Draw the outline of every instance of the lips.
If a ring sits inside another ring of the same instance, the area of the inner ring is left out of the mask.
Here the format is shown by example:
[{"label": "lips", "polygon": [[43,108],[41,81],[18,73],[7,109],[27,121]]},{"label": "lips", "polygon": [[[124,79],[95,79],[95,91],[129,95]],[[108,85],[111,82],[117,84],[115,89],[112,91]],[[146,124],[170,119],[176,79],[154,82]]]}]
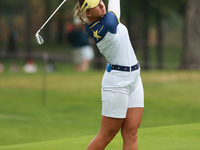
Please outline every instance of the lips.
[{"label": "lips", "polygon": [[106,7],[102,8],[102,12],[106,12],[105,8]]}]

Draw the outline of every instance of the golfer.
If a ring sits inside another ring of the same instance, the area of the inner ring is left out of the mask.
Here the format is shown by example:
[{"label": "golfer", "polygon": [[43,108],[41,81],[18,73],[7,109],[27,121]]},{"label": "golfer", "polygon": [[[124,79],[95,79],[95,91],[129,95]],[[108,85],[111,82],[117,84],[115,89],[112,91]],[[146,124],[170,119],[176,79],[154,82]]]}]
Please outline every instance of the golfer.
[{"label": "golfer", "polygon": [[105,148],[111,141],[119,131],[121,128],[121,133],[123,140],[123,150],[138,150],[137,136],[137,132],[141,122],[143,112],[144,104],[144,96],[143,87],[140,75],[140,67],[138,61],[136,57],[130,41],[129,36],[127,29],[120,21],[120,0],[108,0],[108,13],[106,10],[105,3],[101,0],[78,0],[77,4],[75,8],[74,15],[79,17],[85,24],[86,31],[89,35],[95,42],[98,48],[108,61],[107,66],[102,81],[102,87],[101,91],[102,97],[102,111],[101,126],[99,131],[95,138],[88,144],[87,150],[104,150]]}]

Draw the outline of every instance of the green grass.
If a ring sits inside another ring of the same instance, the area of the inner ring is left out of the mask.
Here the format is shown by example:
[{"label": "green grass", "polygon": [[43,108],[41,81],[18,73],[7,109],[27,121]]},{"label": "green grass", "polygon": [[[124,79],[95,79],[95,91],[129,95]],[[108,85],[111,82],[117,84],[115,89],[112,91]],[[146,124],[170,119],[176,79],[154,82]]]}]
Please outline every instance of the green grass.
[{"label": "green grass", "polygon": [[[158,150],[189,150],[187,149],[193,150],[197,150],[200,148],[200,144],[199,142],[200,138],[199,133],[200,135],[200,123],[195,123],[197,124],[192,124],[178,125],[161,127],[147,128],[143,128],[139,130],[138,137],[138,144],[140,149],[143,150],[153,150],[151,149]],[[87,136],[84,136],[72,138],[67,138],[59,140],[55,140],[42,142],[32,143],[21,144],[17,145],[3,146],[0,147],[1,150],[35,150],[58,150],[62,149],[79,150],[85,150],[87,146],[87,145],[90,141],[95,135],[91,135]],[[114,138],[114,139],[108,146],[105,150],[120,150],[122,146],[122,140],[119,134]]]},{"label": "green grass", "polygon": [[[103,75],[103,71],[92,70],[86,73],[76,73],[71,66],[62,64],[60,68],[55,72],[46,74],[46,106],[43,102],[43,75],[41,71],[35,74],[26,74],[22,72],[15,73],[5,72],[0,75],[0,150],[8,149],[23,150],[37,150],[76,149],[84,149],[97,132],[100,126],[101,108],[101,80]],[[164,71],[142,71],[141,75],[143,80],[145,95],[145,105],[144,114],[139,134],[139,144],[142,149],[177,150],[182,150],[187,149],[196,150],[200,148],[199,142],[200,104],[199,98],[200,80],[199,71],[186,71],[166,70]],[[122,144],[121,138],[119,134],[107,149],[115,150],[120,149]]]}]

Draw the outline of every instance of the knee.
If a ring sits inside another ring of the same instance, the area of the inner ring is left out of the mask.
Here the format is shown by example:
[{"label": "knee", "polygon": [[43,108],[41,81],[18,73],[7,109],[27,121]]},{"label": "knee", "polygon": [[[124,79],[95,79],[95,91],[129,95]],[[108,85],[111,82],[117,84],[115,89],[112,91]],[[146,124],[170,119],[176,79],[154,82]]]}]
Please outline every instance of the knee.
[{"label": "knee", "polygon": [[113,130],[109,130],[106,134],[105,132],[103,136],[102,134],[102,140],[103,140],[107,143],[109,143],[115,136],[118,132],[118,131]]},{"label": "knee", "polygon": [[132,142],[135,142],[137,139],[137,134],[138,128],[131,128],[123,130],[122,130],[121,134],[122,134],[123,139],[127,141],[128,140]]}]

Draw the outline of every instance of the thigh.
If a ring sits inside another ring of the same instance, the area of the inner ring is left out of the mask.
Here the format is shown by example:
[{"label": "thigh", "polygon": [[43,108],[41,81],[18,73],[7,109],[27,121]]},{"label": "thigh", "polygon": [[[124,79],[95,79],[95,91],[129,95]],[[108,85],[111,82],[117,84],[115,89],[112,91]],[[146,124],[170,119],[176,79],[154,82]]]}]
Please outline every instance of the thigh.
[{"label": "thigh", "polygon": [[87,150],[104,150],[105,148],[115,136],[118,132],[120,129],[123,122],[123,119],[110,118],[108,117],[102,116],[101,121],[101,127],[97,135],[90,143],[87,148]]},{"label": "thigh", "polygon": [[124,119],[120,119],[107,117],[102,115],[101,122],[101,127],[99,132],[99,136],[100,135],[106,138],[106,137],[113,136],[113,137],[117,134],[121,127],[123,123]]},{"label": "thigh", "polygon": [[143,108],[128,108],[127,113],[127,115],[125,119],[124,120],[122,127],[122,132],[126,133],[127,132],[133,131],[137,132],[137,130],[139,127],[141,123],[143,112]]}]

